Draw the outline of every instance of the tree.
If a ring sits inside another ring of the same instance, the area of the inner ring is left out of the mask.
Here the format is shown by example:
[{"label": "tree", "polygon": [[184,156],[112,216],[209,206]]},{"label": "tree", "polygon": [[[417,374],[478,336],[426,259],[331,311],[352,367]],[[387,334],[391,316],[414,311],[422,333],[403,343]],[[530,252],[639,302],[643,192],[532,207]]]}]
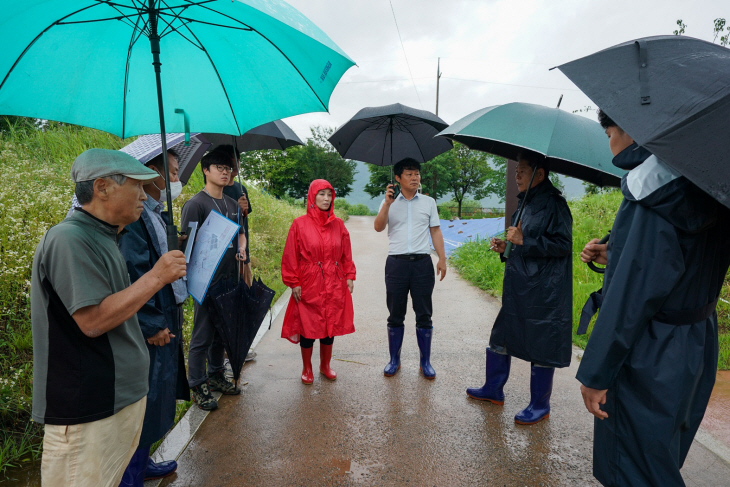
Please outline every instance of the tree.
[{"label": "tree", "polygon": [[304,146],[293,146],[284,151],[267,150],[244,153],[241,160],[242,172],[247,178],[261,182],[270,193],[279,197],[286,195],[296,198],[306,198],[310,182],[315,179],[325,179],[330,182],[338,196],[345,196],[350,193],[354,177],[356,164],[352,161],[343,159],[327,141],[333,130],[329,128],[317,126],[310,129],[312,136]]},{"label": "tree", "polygon": [[[713,22],[713,43],[719,39],[719,44],[722,46],[726,46],[730,45],[730,26],[727,26],[726,19],[724,18],[716,18]],[[679,28],[673,31],[673,35],[681,35],[685,34],[687,26],[682,19],[678,19],[676,23]]]},{"label": "tree", "polygon": [[493,169],[487,179],[487,188],[488,194],[498,195],[500,203],[504,203],[506,199],[506,188],[507,166],[507,160],[501,157],[493,156],[490,161]]},{"label": "tree", "polygon": [[[435,199],[439,199],[450,191],[448,184],[449,168],[446,167],[439,161],[435,159],[421,164],[421,172],[422,190],[423,194],[429,195]],[[385,193],[385,189],[391,180],[391,166],[378,166],[369,164],[368,169],[371,177],[363,190],[373,198]]]},{"label": "tree", "polygon": [[245,152],[241,154],[241,175],[247,179],[254,181],[262,185],[264,189],[273,195],[279,197],[286,195],[294,172],[294,168],[295,160],[289,157],[288,150],[284,151],[276,150],[260,150],[256,151]]},{"label": "tree", "polygon": [[452,150],[438,156],[433,160],[448,170],[448,184],[454,199],[458,204],[457,215],[461,219],[462,202],[467,195],[472,195],[474,199],[479,200],[489,195],[488,181],[495,171],[490,165],[489,161],[490,157],[487,153],[471,150],[464,145],[455,142]]}]

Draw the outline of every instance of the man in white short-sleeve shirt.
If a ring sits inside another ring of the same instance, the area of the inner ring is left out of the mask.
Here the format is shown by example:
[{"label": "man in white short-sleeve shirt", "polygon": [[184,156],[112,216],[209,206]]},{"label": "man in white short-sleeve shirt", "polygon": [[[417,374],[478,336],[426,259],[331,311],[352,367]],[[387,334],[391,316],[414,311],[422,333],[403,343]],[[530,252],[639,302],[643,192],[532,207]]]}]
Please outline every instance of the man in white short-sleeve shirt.
[{"label": "man in white short-sleeve shirt", "polygon": [[394,166],[395,178],[401,188],[401,192],[396,198],[393,185],[389,185],[374,224],[375,231],[381,232],[388,227],[389,249],[385,272],[388,312],[388,330],[390,361],[384,369],[384,375],[388,377],[395,375],[400,367],[400,354],[404,333],[404,323],[409,292],[411,297],[416,318],[417,339],[420,352],[420,368],[425,378],[434,379],[436,374],[430,363],[430,356],[432,333],[432,294],[435,281],[435,273],[430,256],[429,233],[439,258],[436,269],[442,281],[446,273],[446,259],[437,206],[433,198],[417,193],[420,183],[420,163],[413,159],[404,159]]}]

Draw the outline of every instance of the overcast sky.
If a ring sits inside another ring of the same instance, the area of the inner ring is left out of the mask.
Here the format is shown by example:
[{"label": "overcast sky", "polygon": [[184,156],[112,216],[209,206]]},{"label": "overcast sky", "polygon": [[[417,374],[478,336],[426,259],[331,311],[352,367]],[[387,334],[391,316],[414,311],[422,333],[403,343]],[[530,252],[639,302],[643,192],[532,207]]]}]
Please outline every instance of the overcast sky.
[{"label": "overcast sky", "polygon": [[[561,72],[549,68],[625,41],[652,35],[671,34],[680,18],[687,24],[686,35],[712,41],[713,19],[720,17],[730,20],[730,3],[726,0],[618,0],[606,1],[582,0],[391,0],[376,0],[288,0],[323,30],[358,64],[343,76],[330,101],[330,113],[305,114],[285,120],[302,139],[308,137],[311,125],[340,126],[363,107],[399,103],[435,112],[437,58],[441,57],[441,72],[439,116],[449,123],[483,107],[518,101],[555,106],[560,96],[564,95],[561,108],[572,111],[592,104]],[[396,22],[402,39],[400,43]]]}]

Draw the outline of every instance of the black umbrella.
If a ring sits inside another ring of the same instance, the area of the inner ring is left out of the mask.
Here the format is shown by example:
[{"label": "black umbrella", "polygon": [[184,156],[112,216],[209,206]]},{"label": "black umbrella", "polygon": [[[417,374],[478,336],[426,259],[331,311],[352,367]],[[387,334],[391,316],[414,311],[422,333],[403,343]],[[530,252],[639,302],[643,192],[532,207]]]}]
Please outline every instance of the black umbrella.
[{"label": "black umbrella", "polygon": [[730,132],[730,49],[704,41],[682,36],[655,36],[624,43],[557,67],[640,145],[647,149],[724,205],[730,208],[730,151],[728,145]]},{"label": "black umbrella", "polygon": [[243,135],[234,137],[224,134],[203,134],[205,138],[215,146],[222,145],[229,145],[233,144],[240,152],[271,149],[276,150],[282,150],[295,145],[305,145],[287,124],[280,120],[276,120],[251,129]]},{"label": "black umbrella", "polygon": [[208,296],[213,314],[212,318],[221,337],[234,375],[234,381],[237,382],[247,354],[271,305],[275,292],[266,286],[259,279],[254,281],[250,289],[243,280],[225,280],[220,282],[209,291]]},{"label": "black umbrella", "polygon": [[416,109],[400,104],[392,104],[387,106],[363,108],[349,121],[332,134],[328,140],[344,158],[357,160],[381,166],[393,165],[402,159],[411,158],[423,163],[452,148],[452,143],[444,138],[435,138],[436,134],[449,125],[431,112]]}]

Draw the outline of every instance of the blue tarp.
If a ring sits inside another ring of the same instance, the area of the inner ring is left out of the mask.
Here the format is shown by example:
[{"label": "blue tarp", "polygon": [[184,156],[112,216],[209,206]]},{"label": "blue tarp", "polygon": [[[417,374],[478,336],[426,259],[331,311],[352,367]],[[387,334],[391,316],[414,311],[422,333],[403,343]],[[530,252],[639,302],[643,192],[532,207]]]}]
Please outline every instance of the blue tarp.
[{"label": "blue tarp", "polygon": [[445,252],[447,256],[464,243],[471,240],[476,240],[476,238],[487,239],[504,231],[504,216],[497,218],[476,219],[468,220],[440,220],[442,233],[444,238],[445,248]]}]

